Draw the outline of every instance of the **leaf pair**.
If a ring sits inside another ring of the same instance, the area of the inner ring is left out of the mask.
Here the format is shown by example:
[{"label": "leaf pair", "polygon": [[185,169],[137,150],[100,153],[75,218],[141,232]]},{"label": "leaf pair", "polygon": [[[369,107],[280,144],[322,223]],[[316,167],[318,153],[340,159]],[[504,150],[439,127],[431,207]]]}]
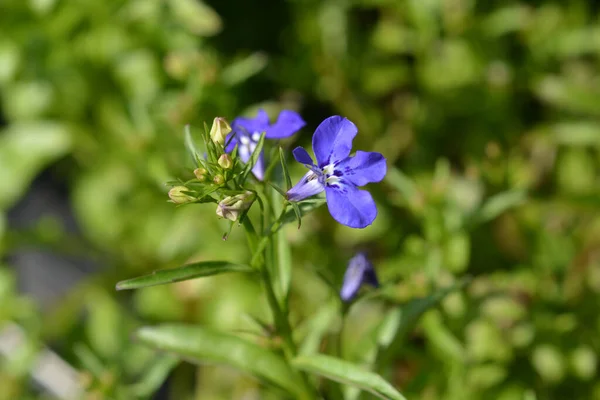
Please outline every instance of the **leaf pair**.
[{"label": "leaf pair", "polygon": [[[309,399],[313,397],[299,385],[300,375],[279,355],[234,335],[196,326],[178,325],[164,325],[157,327],[144,327],[137,332],[137,337],[141,342],[158,349],[173,352],[186,359],[199,363],[212,363],[233,366],[259,379],[284,390],[299,399]],[[377,374],[367,371],[356,365],[340,359],[324,355],[302,355],[292,361],[292,366],[299,370],[311,373],[368,391],[383,399],[406,400],[396,389]]]}]

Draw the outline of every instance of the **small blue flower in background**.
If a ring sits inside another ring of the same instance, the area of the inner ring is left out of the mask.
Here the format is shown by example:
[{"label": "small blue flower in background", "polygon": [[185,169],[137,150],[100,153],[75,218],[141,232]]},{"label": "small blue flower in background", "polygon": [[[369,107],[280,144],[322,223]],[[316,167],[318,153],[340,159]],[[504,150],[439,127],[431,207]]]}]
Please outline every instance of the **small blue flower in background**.
[{"label": "small blue flower in background", "polygon": [[[264,110],[260,109],[255,118],[249,118],[239,117],[233,120],[231,126],[232,132],[226,141],[229,141],[226,151],[231,152],[238,143],[238,153],[242,161],[246,163],[250,158],[262,133],[265,132],[265,139],[280,139],[288,137],[292,135],[303,127],[305,123],[298,113],[288,110],[283,110],[279,115],[277,120],[274,124],[270,124],[268,115]],[[257,179],[262,180],[264,176],[264,157],[262,152],[252,170]]]},{"label": "small blue flower in background", "polygon": [[325,190],[328,208],[330,213],[335,220],[344,225],[355,228],[363,228],[371,224],[377,216],[377,209],[374,201],[369,192],[356,188],[371,182],[380,182],[385,176],[387,171],[386,160],[381,153],[357,151],[354,157],[349,156],[352,146],[352,142],[358,131],[356,126],[349,120],[340,116],[332,116],[323,121],[317,128],[312,139],[313,150],[317,161],[316,166],[305,148],[297,147],[293,152],[294,156],[297,161],[306,165],[310,170],[298,183],[287,192],[288,201],[299,201],[319,193]]},{"label": "small blue flower in background", "polygon": [[378,287],[379,283],[373,266],[364,253],[360,252],[350,260],[344,276],[343,284],[340,292],[340,296],[343,301],[350,301],[355,297],[363,283],[371,284],[374,287]]}]

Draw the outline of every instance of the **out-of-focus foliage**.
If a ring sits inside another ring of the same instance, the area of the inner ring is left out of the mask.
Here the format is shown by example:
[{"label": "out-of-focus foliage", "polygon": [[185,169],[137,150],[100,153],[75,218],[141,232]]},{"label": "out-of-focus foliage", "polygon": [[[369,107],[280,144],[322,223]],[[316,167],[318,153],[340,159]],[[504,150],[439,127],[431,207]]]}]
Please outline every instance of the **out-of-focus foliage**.
[{"label": "out-of-focus foliage", "polygon": [[[239,263],[246,254],[241,231],[235,229],[227,243],[220,240],[227,225],[217,220],[212,209],[196,206],[176,208],[167,202],[165,181],[193,172],[183,147],[183,126],[190,122],[194,130],[217,115],[230,118],[261,105],[271,112],[285,107],[299,109],[310,126],[290,141],[307,144],[312,130],[324,117],[340,113],[356,123],[360,131],[355,148],[383,152],[390,167],[385,183],[370,188],[380,208],[376,224],[362,231],[336,225],[324,208],[302,219],[302,230],[286,229],[294,267],[291,288],[292,321],[307,354],[332,345],[327,336],[339,329],[335,300],[330,297],[326,281],[339,287],[347,260],[360,248],[369,250],[390,304],[410,302],[471,274],[474,278],[462,291],[451,293],[387,354],[380,372],[409,399],[588,399],[600,397],[598,363],[600,328],[600,186],[598,180],[600,140],[600,25],[597,5],[590,1],[361,0],[213,1],[210,5],[194,0],[82,0],[4,0],[0,5],[0,115],[5,122],[0,133],[0,252],[4,257],[25,243],[94,259],[100,270],[40,313],[30,300],[16,293],[11,268],[0,269],[0,333],[9,319],[24,328],[28,342],[15,357],[0,364],[0,398],[40,398],[27,377],[37,351],[47,344],[81,373],[81,385],[100,398],[147,398],[176,364],[131,341],[130,333],[143,322],[194,322],[228,331],[262,333],[259,322],[269,318],[259,283],[251,278],[234,274],[123,293],[113,292],[116,281],[185,262],[220,259]],[[24,196],[34,178],[45,168],[64,185],[81,233],[70,233],[56,221],[42,220],[23,232],[6,227],[4,214]],[[167,398],[229,399],[261,394],[257,382],[231,369],[180,364],[172,371]],[[398,308],[364,300],[353,307],[346,323],[342,352],[347,359],[367,365],[374,360],[367,343],[389,344],[399,322]],[[302,165],[291,165],[292,180],[304,173]],[[273,346],[274,339],[261,337],[261,345]]]}]

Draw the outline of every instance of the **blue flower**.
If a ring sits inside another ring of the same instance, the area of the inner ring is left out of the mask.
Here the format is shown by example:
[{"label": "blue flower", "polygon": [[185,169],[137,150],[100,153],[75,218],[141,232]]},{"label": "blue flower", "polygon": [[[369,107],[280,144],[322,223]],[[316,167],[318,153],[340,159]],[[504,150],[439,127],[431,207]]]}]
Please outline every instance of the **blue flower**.
[{"label": "blue flower", "polygon": [[[264,110],[260,109],[255,118],[249,118],[239,117],[233,120],[231,126],[233,131],[227,139],[229,143],[226,149],[227,152],[231,152],[238,143],[238,153],[242,161],[247,163],[256,147],[262,133],[265,132],[265,139],[282,139],[290,136],[302,128],[306,124],[297,112],[287,110],[283,110],[279,115],[277,120],[274,124],[270,124],[268,115]],[[264,175],[264,157],[262,152],[252,170],[257,179],[262,180]]]},{"label": "blue flower", "polygon": [[313,136],[312,143],[317,163],[315,164],[310,156],[304,148],[298,146],[293,152],[294,156],[297,161],[306,165],[310,170],[298,183],[287,192],[288,200],[296,202],[325,191],[329,211],[335,220],[344,225],[355,228],[363,228],[371,224],[377,216],[377,209],[374,201],[369,192],[356,188],[371,182],[380,182],[387,173],[386,160],[381,153],[357,151],[353,157],[349,156],[352,146],[352,141],[357,133],[357,128],[351,121],[340,116],[333,116],[324,120],[317,128]]},{"label": "blue flower", "polygon": [[350,301],[355,297],[363,283],[371,284],[374,287],[378,287],[379,283],[373,266],[364,253],[360,252],[350,260],[344,276],[343,284],[340,292],[340,296],[343,301]]}]

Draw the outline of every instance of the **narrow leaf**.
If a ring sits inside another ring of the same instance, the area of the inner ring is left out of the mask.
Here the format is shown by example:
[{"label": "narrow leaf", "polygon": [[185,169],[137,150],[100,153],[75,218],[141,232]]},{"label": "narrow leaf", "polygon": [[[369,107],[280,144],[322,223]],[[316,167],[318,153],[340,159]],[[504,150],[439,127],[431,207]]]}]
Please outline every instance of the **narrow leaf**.
[{"label": "narrow leaf", "polygon": [[266,183],[270,186],[282,196],[285,198],[287,197],[287,195],[285,191],[276,185],[271,182],[266,181],[268,182]]},{"label": "narrow leaf", "polygon": [[302,228],[301,227],[301,215],[302,215],[299,207],[297,203],[293,202],[290,202],[291,205],[295,215],[298,222],[298,229]]},{"label": "narrow leaf", "polygon": [[283,173],[286,184],[286,188],[289,192],[290,188],[291,190],[292,184],[290,176],[285,159],[284,153],[282,148],[280,146],[279,148],[279,155]]},{"label": "narrow leaf", "polygon": [[[379,358],[378,362],[379,366],[385,365],[393,359],[400,351],[403,347],[406,336],[411,332],[424,314],[429,310],[437,307],[446,296],[454,291],[462,289],[470,280],[470,278],[466,278],[451,286],[437,291],[437,292],[427,297],[412,300],[405,305],[391,311],[392,317],[389,324],[381,331],[377,333],[377,340],[381,345],[390,344],[386,348],[382,348],[379,354]],[[390,328],[395,328],[395,334],[391,334]]]},{"label": "narrow leaf", "polygon": [[394,167],[389,167],[385,181],[401,193],[406,200],[410,202],[414,200],[418,194],[418,190],[416,186],[412,180],[398,169]]},{"label": "narrow leaf", "polygon": [[96,377],[100,377],[105,370],[105,367],[102,362],[94,352],[86,345],[82,343],[76,343],[73,347],[74,354],[85,370],[89,371],[93,375]]},{"label": "narrow leaf", "polygon": [[338,317],[339,307],[339,301],[336,297],[332,300],[318,308],[318,311],[307,320],[303,322],[303,324],[294,331],[303,336],[299,352],[300,354],[307,355],[317,353],[326,334],[327,334],[333,330],[335,326],[334,321]]},{"label": "narrow leaf", "polygon": [[198,148],[191,134],[190,126],[191,125],[187,124],[184,129],[184,137],[186,148],[192,159],[195,165],[199,167],[200,166],[199,162],[202,152]]},{"label": "narrow leaf", "polygon": [[[285,310],[287,307],[287,301],[289,289],[291,281],[292,271],[292,260],[289,240],[287,238],[284,231],[280,229],[274,236],[276,260],[273,270],[273,282],[276,294],[281,307]],[[271,192],[272,204],[276,214],[282,211],[283,206],[279,200],[278,196],[275,192]]]},{"label": "narrow leaf", "polygon": [[525,202],[527,198],[526,192],[522,190],[519,189],[502,192],[490,197],[476,214],[474,223],[483,223],[491,220],[495,218],[508,210]]},{"label": "narrow leaf", "polygon": [[382,399],[399,400],[407,400],[395,388],[378,374],[365,370],[359,366],[341,359],[320,354],[299,356],[293,361],[293,365],[300,370],[312,373],[329,379],[365,390]]},{"label": "narrow leaf", "polygon": [[172,370],[176,367],[179,362],[179,358],[172,355],[162,355],[152,362],[148,369],[144,374],[139,382],[138,382],[130,386],[136,396],[147,398],[151,397],[160,387],[164,382]]},{"label": "narrow leaf", "polygon": [[272,148],[269,157],[270,161],[265,171],[264,177],[264,181],[266,182],[271,180],[271,174],[273,170],[279,163],[279,158],[278,156],[277,158],[275,153],[278,151],[274,148]]},{"label": "narrow leaf", "polygon": [[123,290],[134,289],[177,282],[202,277],[231,272],[251,272],[254,270],[246,265],[240,264],[236,264],[224,261],[207,261],[190,264],[177,268],[160,270],[156,271],[151,274],[122,281],[116,284],[116,290]]},{"label": "narrow leaf", "polygon": [[291,210],[288,210],[282,218],[282,225],[292,222],[298,219],[296,212],[299,211],[301,217],[311,212],[315,209],[326,203],[326,200],[323,198],[316,198],[312,199],[306,200],[296,203],[298,210],[296,210],[293,206]]},{"label": "narrow leaf", "polygon": [[138,330],[136,336],[143,343],[160,350],[172,352],[184,358],[199,364],[204,363],[227,365],[237,368],[259,379],[281,388],[292,394],[301,398],[305,397],[298,384],[300,378],[289,366],[282,357],[253,343],[228,333],[215,331],[207,328],[180,324],[169,324],[156,327],[145,327]]}]

